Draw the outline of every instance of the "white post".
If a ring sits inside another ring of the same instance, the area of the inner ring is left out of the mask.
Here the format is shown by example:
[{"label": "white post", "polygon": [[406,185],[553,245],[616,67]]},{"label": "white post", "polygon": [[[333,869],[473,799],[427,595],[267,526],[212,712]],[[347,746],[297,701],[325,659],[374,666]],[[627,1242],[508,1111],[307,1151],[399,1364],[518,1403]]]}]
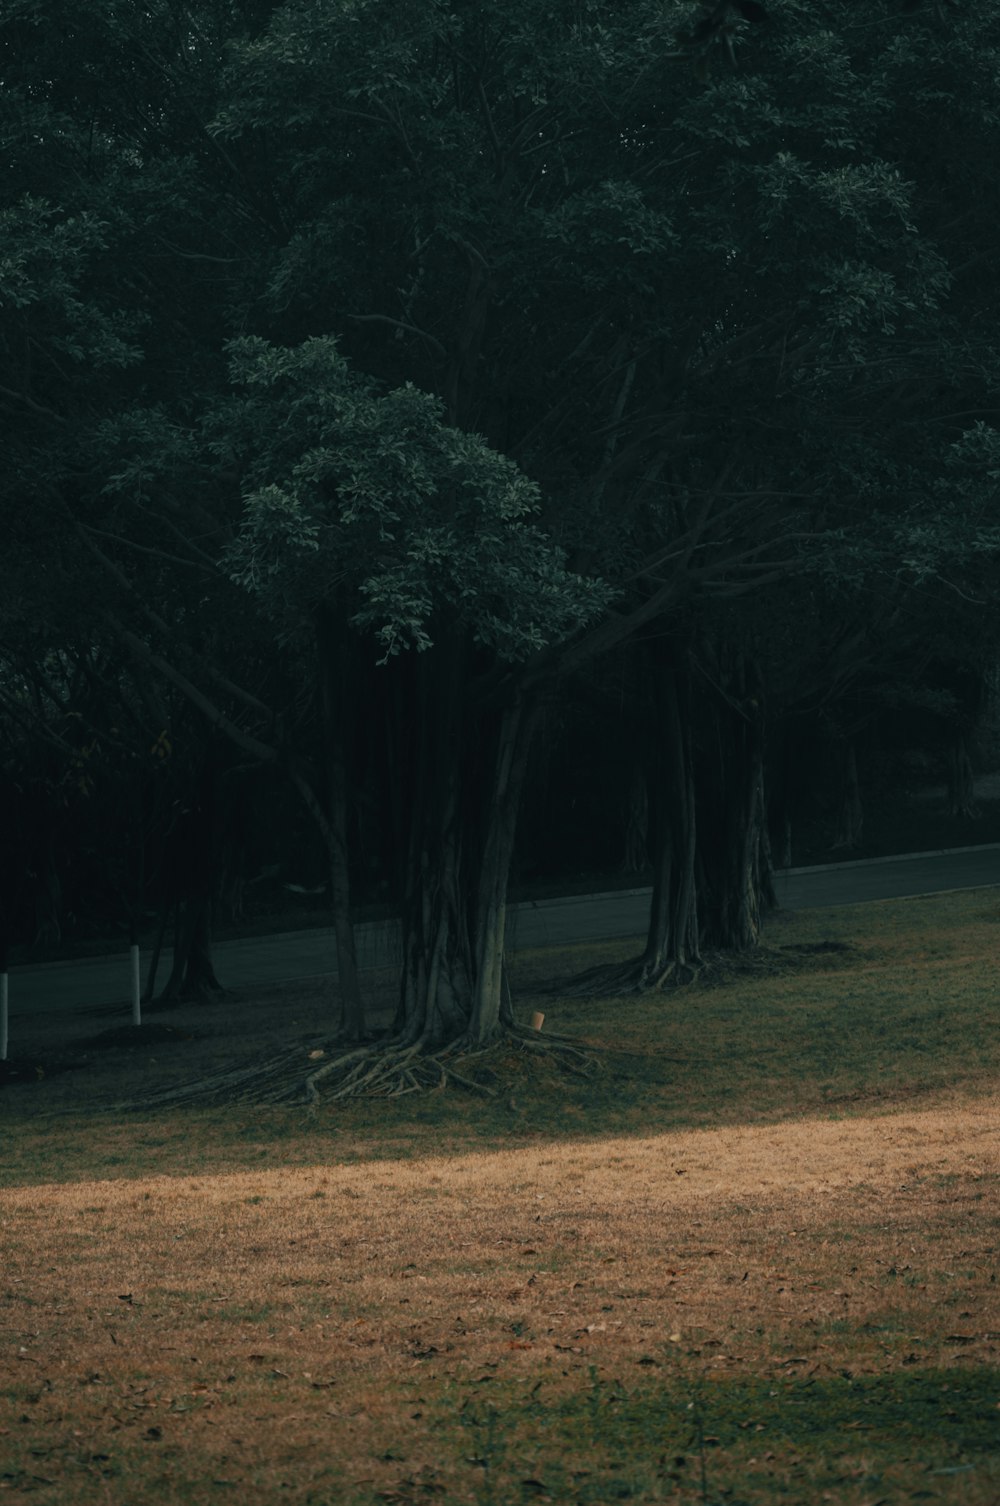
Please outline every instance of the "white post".
[{"label": "white post", "polygon": [[7,1060],[8,1042],[8,973],[5,971],[0,974],[0,1061]]},{"label": "white post", "polygon": [[141,1023],[140,960],[140,950],[138,944],[131,944],[130,949],[131,975],[131,994],[132,1024],[138,1027]]}]

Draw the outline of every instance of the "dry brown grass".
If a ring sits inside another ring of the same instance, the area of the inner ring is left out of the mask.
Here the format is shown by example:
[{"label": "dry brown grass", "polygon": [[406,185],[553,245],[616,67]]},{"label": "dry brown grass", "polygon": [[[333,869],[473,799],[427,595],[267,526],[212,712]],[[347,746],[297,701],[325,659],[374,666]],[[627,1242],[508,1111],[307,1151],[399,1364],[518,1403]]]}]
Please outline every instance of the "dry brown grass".
[{"label": "dry brown grass", "polygon": [[[746,1377],[821,1382],[842,1373],[892,1375],[915,1365],[955,1372],[996,1364],[1000,1340],[997,1283],[999,1099],[990,1097],[945,1110],[527,1147],[503,1152],[198,1176],[24,1187],[2,1195],[4,1321],[0,1485],[41,1503],[273,1501],[456,1500],[586,1499],[587,1442],[572,1495],[551,1494],[544,1448],[530,1431],[488,1441],[481,1408],[559,1404],[614,1383],[624,1395],[664,1386],[699,1401],[712,1431],[712,1397]],[[729,1481],[767,1476],[786,1501],[874,1502],[863,1435],[849,1433],[823,1468],[748,1418],[715,1474]],[[928,1477],[918,1455],[906,1472],[884,1474],[884,1500],[912,1500],[920,1484],[937,1499],[988,1506],[1000,1496],[998,1467]],[[645,1460],[659,1492],[640,1499],[696,1500],[704,1483],[670,1444]]]}]

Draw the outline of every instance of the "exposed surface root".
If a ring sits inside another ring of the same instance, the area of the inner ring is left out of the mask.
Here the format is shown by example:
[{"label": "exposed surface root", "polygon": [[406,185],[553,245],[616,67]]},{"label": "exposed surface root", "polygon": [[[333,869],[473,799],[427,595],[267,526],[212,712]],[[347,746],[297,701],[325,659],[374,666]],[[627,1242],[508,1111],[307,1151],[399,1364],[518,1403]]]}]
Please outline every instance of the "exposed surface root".
[{"label": "exposed surface root", "polygon": [[587,999],[648,992],[697,984],[703,987],[719,987],[743,979],[846,966],[856,959],[856,951],[850,944],[837,940],[822,941],[772,948],[758,945],[743,951],[716,949],[706,950],[697,958],[679,962],[670,961],[657,968],[641,957],[619,963],[602,965],[553,984],[550,991],[564,998]]},{"label": "exposed surface root", "polygon": [[570,1038],[536,1031],[520,1024],[505,1027],[498,1039],[486,1046],[475,1046],[462,1039],[434,1048],[424,1040],[393,1037],[352,1047],[315,1041],[272,1054],[265,1060],[236,1065],[144,1095],[143,1100],[108,1105],[119,1112],[238,1102],[301,1104],[314,1109],[320,1102],[337,1102],[352,1098],[394,1098],[417,1092],[438,1091],[450,1085],[491,1098],[496,1097],[502,1080],[494,1065],[503,1051],[518,1050],[549,1058],[562,1070],[574,1076],[590,1077],[600,1065],[595,1056]]},{"label": "exposed surface root", "polygon": [[[472,1045],[461,1038],[435,1050],[422,1039],[394,1044],[392,1040],[334,1057],[309,1075],[302,1090],[308,1103],[314,1107],[322,1100],[334,1102],[354,1097],[396,1097],[415,1091],[439,1090],[451,1084],[488,1097],[496,1097],[497,1075],[489,1059],[506,1047],[547,1055],[573,1075],[589,1076],[597,1067],[596,1058],[566,1037],[547,1035],[517,1024],[505,1027],[498,1040],[485,1047]],[[321,1095],[319,1084],[329,1082],[329,1090]]]},{"label": "exposed surface root", "polygon": [[553,991],[562,997],[579,998],[592,998],[654,991],[669,986],[683,986],[693,982],[701,976],[705,965],[700,958],[682,962],[672,960],[651,965],[643,956],[620,964],[606,964],[586,971],[569,980],[553,986]]},{"label": "exposed surface root", "polygon": [[515,1025],[509,1029],[508,1040],[522,1049],[550,1057],[565,1071],[576,1076],[589,1077],[598,1072],[600,1065],[599,1059],[591,1052],[579,1045],[573,1038],[554,1034],[541,1035],[538,1031]]},{"label": "exposed surface root", "polygon": [[213,1072],[155,1091],[146,1092],[141,1100],[114,1103],[107,1106],[116,1111],[143,1111],[153,1109],[243,1101],[263,1103],[288,1101],[297,1085],[301,1097],[301,1086],[309,1058],[308,1046],[299,1045],[270,1055],[263,1061],[255,1060],[225,1067]]}]

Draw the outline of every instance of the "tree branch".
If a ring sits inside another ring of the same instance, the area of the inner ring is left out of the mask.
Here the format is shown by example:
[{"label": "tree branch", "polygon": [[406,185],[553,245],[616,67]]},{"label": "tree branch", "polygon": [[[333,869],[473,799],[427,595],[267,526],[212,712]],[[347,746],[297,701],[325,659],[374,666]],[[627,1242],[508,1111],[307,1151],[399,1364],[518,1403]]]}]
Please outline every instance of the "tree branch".
[{"label": "tree branch", "polygon": [[476,79],[476,89],[483,117],[494,154],[496,174],[498,178],[502,177],[504,168],[504,158],[503,149],[497,133],[492,113],[481,78]]},{"label": "tree branch", "polygon": [[435,348],[442,357],[447,355],[446,347],[435,337],[428,332],[410,323],[382,314],[353,314],[348,316],[352,322],[382,322],[414,334],[425,340]]},{"label": "tree branch", "polygon": [[[78,535],[106,570],[111,574],[131,600],[135,601],[141,612],[156,630],[166,638],[172,637],[168,624],[151,608],[125,574],[94,542],[85,526],[73,520]],[[204,660],[200,660],[200,669],[222,689],[249,708],[270,719],[274,716],[272,709],[249,692],[231,681],[214,666]]]},{"label": "tree branch", "polygon": [[188,568],[196,569],[205,574],[217,574],[216,570],[196,561],[184,558],[150,546],[143,545],[123,535],[115,535],[90,525],[80,525],[88,534],[107,539],[133,550],[161,559],[180,564]]},{"label": "tree branch", "polygon": [[45,405],[39,403],[27,394],[0,384],[0,394],[24,404],[36,412],[50,418],[61,425],[65,425],[67,421],[64,417]]},{"label": "tree branch", "polygon": [[222,731],[239,747],[262,763],[277,764],[280,760],[278,750],[247,732],[230,718],[191,681],[160,655],[156,653],[112,613],[106,612],[105,618],[136,659],[154,669],[184,694],[203,714],[211,725]]},{"label": "tree branch", "polygon": [[[134,496],[131,503],[140,511],[167,529],[195,554],[214,570],[218,571],[218,563],[216,559],[198,545],[169,519],[147,507]],[[165,493],[174,506],[178,505],[175,500]]]}]

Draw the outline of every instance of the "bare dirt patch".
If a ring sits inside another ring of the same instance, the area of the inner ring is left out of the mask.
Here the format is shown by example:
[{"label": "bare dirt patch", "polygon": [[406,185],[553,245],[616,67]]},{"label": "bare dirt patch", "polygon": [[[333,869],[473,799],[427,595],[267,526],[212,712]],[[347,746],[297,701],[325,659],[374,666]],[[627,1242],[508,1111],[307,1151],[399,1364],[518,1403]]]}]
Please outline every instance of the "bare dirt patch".
[{"label": "bare dirt patch", "polygon": [[[623,1478],[632,1500],[697,1500],[707,1448],[720,1498],[873,1501],[872,1473],[886,1501],[932,1497],[984,1506],[996,1500],[1000,1476],[954,1407],[955,1430],[941,1401],[998,1364],[999,1101],[995,1096],[951,1110],[701,1131],[405,1160],[27,1187],[2,1195],[5,1417],[0,1418],[0,1481],[43,1502],[216,1500],[228,1490],[255,1501],[613,1499],[608,1480]],[[862,1410],[838,1443],[802,1447],[765,1397],[820,1395],[880,1378],[902,1387],[918,1374],[929,1376],[944,1442],[913,1441],[882,1459]],[[660,1396],[656,1436],[631,1436],[624,1422]],[[728,1416],[732,1396],[764,1378],[763,1398]],[[571,1442],[579,1479],[557,1476]],[[582,1409],[582,1433],[569,1439],[572,1405]]]}]

